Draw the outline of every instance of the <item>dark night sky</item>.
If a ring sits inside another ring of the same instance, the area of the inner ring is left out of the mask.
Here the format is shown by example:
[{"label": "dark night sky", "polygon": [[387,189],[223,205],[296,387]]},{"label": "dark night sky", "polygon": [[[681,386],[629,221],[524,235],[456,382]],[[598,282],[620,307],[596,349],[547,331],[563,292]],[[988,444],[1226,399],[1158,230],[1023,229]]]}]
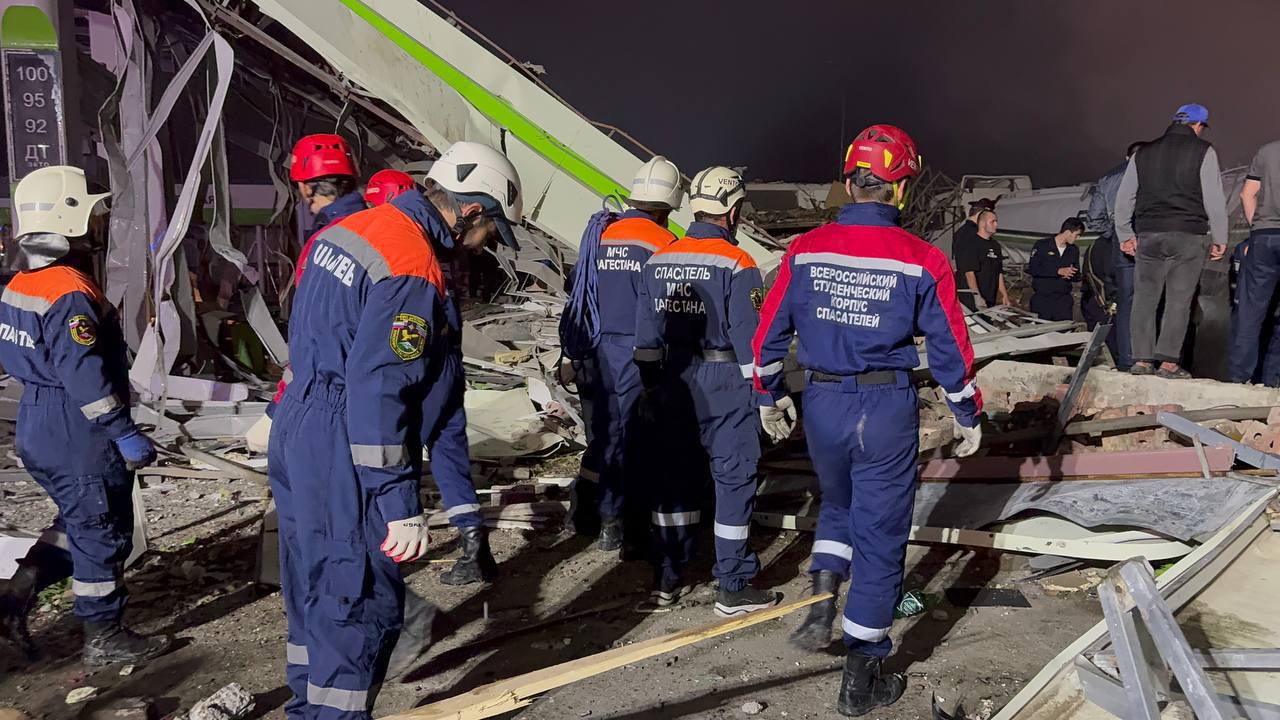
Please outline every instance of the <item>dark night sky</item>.
[{"label": "dark night sky", "polygon": [[[1216,144],[1224,166],[1247,163],[1257,146],[1280,135],[1280,0],[948,0],[671,2],[655,0],[604,7],[597,1],[443,0],[463,18],[518,57],[547,67],[546,82],[589,117],[622,127],[657,151],[671,156],[689,176],[707,164],[748,165],[750,178],[826,181],[833,177],[841,147],[841,103],[845,96],[846,136],[873,122],[898,123],[914,135],[926,160],[951,175],[1031,172],[1037,187],[1093,180],[1117,162],[1129,141],[1159,136],[1178,104],[1195,101],[1210,107],[1212,128],[1205,136]],[[636,8],[652,8],[655,22],[647,24]]]}]

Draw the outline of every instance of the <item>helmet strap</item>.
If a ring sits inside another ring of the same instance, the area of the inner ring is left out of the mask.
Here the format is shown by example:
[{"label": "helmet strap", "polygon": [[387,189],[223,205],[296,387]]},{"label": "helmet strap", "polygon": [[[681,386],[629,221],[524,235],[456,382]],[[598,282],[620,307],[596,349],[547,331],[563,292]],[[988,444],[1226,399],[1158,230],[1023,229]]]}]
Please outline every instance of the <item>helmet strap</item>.
[{"label": "helmet strap", "polygon": [[894,204],[900,211],[905,209],[908,201],[908,180],[904,178],[893,183],[894,197]]}]

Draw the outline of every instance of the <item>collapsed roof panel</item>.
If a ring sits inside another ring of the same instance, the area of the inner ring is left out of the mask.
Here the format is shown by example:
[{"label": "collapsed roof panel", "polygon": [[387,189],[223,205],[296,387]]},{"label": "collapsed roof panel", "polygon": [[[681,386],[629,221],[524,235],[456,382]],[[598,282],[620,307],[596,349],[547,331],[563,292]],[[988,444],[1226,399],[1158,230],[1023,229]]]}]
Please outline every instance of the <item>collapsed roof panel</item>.
[{"label": "collapsed roof panel", "polygon": [[[630,179],[643,161],[604,133],[598,127],[481,46],[448,21],[420,4],[401,0],[344,0],[340,3],[318,4],[308,0],[255,0],[262,11],[293,32],[347,77],[395,108],[439,148],[461,140],[481,141],[503,149],[521,173],[526,196],[524,206],[531,223],[575,250],[586,218],[600,208],[604,196],[627,196]],[[746,226],[739,231],[739,241],[767,273],[778,265],[778,247],[765,233]],[[672,222],[685,228],[693,217],[686,207],[672,215]]]}]

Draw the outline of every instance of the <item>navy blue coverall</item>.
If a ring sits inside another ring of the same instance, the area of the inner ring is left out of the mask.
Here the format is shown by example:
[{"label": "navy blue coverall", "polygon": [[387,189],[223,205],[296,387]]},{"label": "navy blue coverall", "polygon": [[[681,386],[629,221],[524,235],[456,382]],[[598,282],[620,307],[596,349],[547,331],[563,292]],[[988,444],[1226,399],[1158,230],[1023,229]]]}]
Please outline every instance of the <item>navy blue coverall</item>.
[{"label": "navy blue coverall", "polygon": [[1273,387],[1280,387],[1280,334],[1277,330],[1277,307],[1275,290],[1280,281],[1280,229],[1272,230],[1256,230],[1233,250],[1231,260],[1236,277],[1236,285],[1232,300],[1231,382],[1257,382]]},{"label": "navy blue coverall", "polygon": [[973,354],[949,263],[942,251],[898,227],[898,209],[881,203],[845,204],[835,222],[806,233],[791,243],[765,302],[754,344],[760,389],[776,400],[788,394],[782,370],[794,333],[799,338],[798,361],[809,373],[803,400],[805,433],[822,492],[810,572],[829,571],[853,580],[844,610],[843,633],[848,649],[867,655],[887,656],[892,646],[888,636],[901,591],[906,544],[910,533],[916,482],[919,420],[916,391],[907,374],[920,362],[912,337],[925,334],[929,365],[959,423],[969,428],[978,424],[982,398],[974,382]]},{"label": "navy blue coverall", "polygon": [[445,319],[443,277],[427,236],[434,224],[428,202],[420,193],[406,193],[379,207],[351,215],[316,235],[290,318],[289,335],[293,375],[275,416],[269,446],[269,471],[280,520],[282,586],[288,623],[287,676],[294,697],[284,709],[293,718],[368,718],[403,621],[404,585],[399,567],[379,549],[391,522],[420,516],[419,482],[424,419],[441,416],[440,408],[426,406],[436,374],[428,359],[439,353]]},{"label": "navy blue coverall", "polygon": [[[1059,252],[1053,237],[1041,238],[1035,243],[1028,266],[1028,273],[1032,276],[1033,295],[1030,302],[1030,310],[1043,319],[1053,321],[1073,320],[1072,285],[1080,279],[1080,259],[1079,248],[1070,243]],[[1076,274],[1071,278],[1066,278],[1058,274],[1059,270],[1068,267],[1075,268]]]},{"label": "navy blue coverall", "polygon": [[[642,268],[653,254],[670,245],[676,239],[667,229],[655,223],[651,215],[641,210],[629,209],[602,231],[596,266],[601,336],[593,355],[582,362],[579,375],[588,417],[588,446],[584,454],[577,485],[580,501],[595,499],[600,518],[614,520],[622,517],[629,484],[638,480],[636,472],[628,473],[627,449],[634,438],[634,410],[642,388],[640,376],[632,356],[635,345],[636,309],[642,281]],[[635,528],[627,528],[629,536]]]},{"label": "navy blue coverall", "polygon": [[[658,425],[671,437],[698,436],[708,460],[715,490],[714,538],[717,558],[714,573],[723,588],[733,593],[745,587],[759,570],[759,560],[748,544],[760,449],[756,399],[752,389],[751,338],[757,327],[764,286],[756,262],[738,246],[731,231],[711,223],[693,222],[684,237],[656,253],[645,266],[636,313],[635,359],[647,384],[658,394]],[[670,470],[653,477],[651,521],[658,539],[658,570],[663,584],[676,583],[692,552],[695,526],[701,521],[696,477]]]},{"label": "navy blue coverall", "polygon": [[114,441],[138,431],[130,415],[125,345],[118,323],[95,283],[77,269],[57,264],[14,276],[0,296],[0,365],[24,385],[16,428],[16,449],[27,471],[52,496],[66,530],[73,566],[74,612],[88,622],[118,622],[128,597],[123,581],[123,566],[131,551],[134,520],[132,500],[133,473],[128,471]]}]

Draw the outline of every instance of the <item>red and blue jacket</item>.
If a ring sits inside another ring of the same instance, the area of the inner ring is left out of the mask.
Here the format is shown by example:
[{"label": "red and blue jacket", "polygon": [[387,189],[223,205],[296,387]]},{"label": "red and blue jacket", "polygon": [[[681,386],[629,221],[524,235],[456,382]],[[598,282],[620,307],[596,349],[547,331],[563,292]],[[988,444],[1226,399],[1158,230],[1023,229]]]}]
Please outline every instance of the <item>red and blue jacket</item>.
[{"label": "red and blue jacket", "polygon": [[775,282],[764,301],[759,328],[753,342],[759,390],[777,399],[787,394],[782,366],[795,333],[799,338],[798,361],[806,369],[844,377],[882,370],[912,370],[920,362],[913,338],[922,332],[926,339],[930,372],[942,387],[959,423],[969,428],[977,424],[982,407],[982,397],[974,381],[974,357],[950,266],[941,250],[898,227],[898,209],[882,203],[850,203],[842,208],[836,221],[799,236],[789,245]]},{"label": "red and blue jacket", "polygon": [[438,219],[421,193],[406,193],[390,203],[351,215],[317,234],[294,303],[289,329],[292,376],[284,397],[301,399],[311,385],[326,385],[344,390],[351,457],[360,483],[388,521],[412,517],[422,513],[417,484],[421,465],[420,430],[429,388],[434,379],[428,360],[446,338],[445,295],[442,272],[430,244],[429,229]]},{"label": "red and blue jacket", "polygon": [[687,235],[655,253],[644,267],[636,311],[635,360],[639,363],[661,362],[665,350],[695,354],[705,350],[734,352],[743,377],[749,381],[753,376],[751,341],[759,320],[758,308],[764,296],[761,273],[752,257],[739,247],[729,229],[710,223],[694,222],[689,227]]},{"label": "red and blue jacket", "polygon": [[56,264],[38,270],[21,272],[12,278],[0,297],[0,365],[25,385],[61,388],[78,407],[86,419],[114,441],[136,431],[129,409],[130,396],[124,340],[114,313],[93,281],[77,269]]},{"label": "red and blue jacket", "polygon": [[[315,214],[315,221],[310,230],[310,234],[304,243],[295,270],[295,286],[300,284],[307,260],[310,255],[316,235],[326,227],[368,207],[361,194],[353,192],[339,197],[332,203]],[[292,373],[286,369],[285,377],[278,382],[277,390],[266,409],[266,415],[273,416],[276,406],[283,396]]]},{"label": "red and blue jacket", "polygon": [[674,235],[656,223],[648,213],[630,208],[602,232],[596,264],[601,333],[629,336],[635,335],[636,319],[636,307],[642,283],[642,268],[652,256],[675,241]]}]

